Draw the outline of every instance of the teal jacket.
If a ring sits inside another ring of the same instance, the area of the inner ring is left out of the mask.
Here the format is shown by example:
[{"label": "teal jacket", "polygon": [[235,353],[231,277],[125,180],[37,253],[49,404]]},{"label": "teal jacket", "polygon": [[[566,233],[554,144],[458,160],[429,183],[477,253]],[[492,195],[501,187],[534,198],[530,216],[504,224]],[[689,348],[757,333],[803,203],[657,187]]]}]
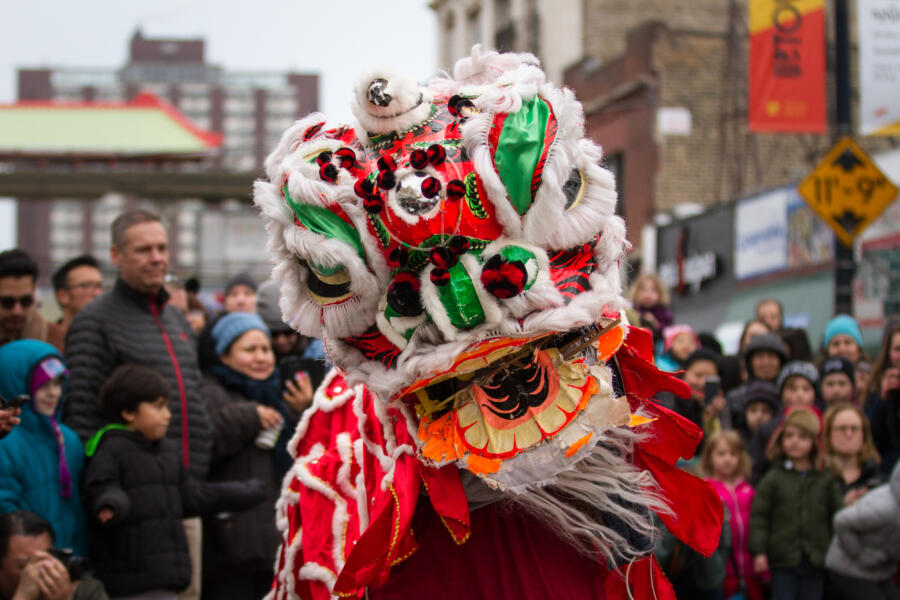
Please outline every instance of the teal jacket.
[{"label": "teal jacket", "polygon": [[[31,402],[22,407],[21,422],[8,436],[0,441],[0,513],[22,509],[34,512],[51,522],[55,533],[55,547],[70,548],[79,556],[87,554],[87,539],[86,526],[80,496],[80,488],[84,467],[84,449],[76,433],[60,422],[62,399],[55,416],[64,440],[66,459],[72,482],[72,497],[64,498],[60,492],[59,447],[48,416],[36,413]],[[35,340],[20,340],[0,347],[0,395],[9,398],[28,393],[27,384],[33,369],[44,359],[51,356],[61,358],[54,346]]]},{"label": "teal jacket", "polygon": [[814,470],[802,473],[790,468],[785,460],[772,466],[758,485],[751,508],[749,550],[753,555],[766,554],[771,568],[789,568],[798,566],[801,562],[801,557],[804,553],[813,565],[822,569],[825,565],[825,555],[832,537],[832,517],[842,507],[843,497],[837,481],[828,471]]}]

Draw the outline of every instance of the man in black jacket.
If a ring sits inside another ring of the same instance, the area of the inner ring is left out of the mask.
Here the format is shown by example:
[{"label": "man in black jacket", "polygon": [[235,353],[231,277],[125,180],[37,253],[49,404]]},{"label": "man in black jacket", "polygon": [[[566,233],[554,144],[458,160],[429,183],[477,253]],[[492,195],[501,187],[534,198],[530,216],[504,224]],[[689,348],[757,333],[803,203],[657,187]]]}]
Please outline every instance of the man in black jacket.
[{"label": "man in black jacket", "polygon": [[[168,235],[158,216],[142,209],[122,213],[112,224],[111,260],[120,272],[114,287],[90,303],[76,315],[66,335],[65,355],[70,374],[64,407],[64,422],[86,440],[105,424],[98,402],[100,388],[117,366],[130,363],[142,364],[159,372],[168,382],[171,392],[172,419],[166,436],[173,441],[189,473],[200,481],[207,478],[212,449],[212,430],[202,397],[202,378],[197,362],[193,332],[183,315],[175,308],[167,305],[168,295],[163,286],[168,269]],[[188,534],[193,557],[198,544],[199,532]]]}]

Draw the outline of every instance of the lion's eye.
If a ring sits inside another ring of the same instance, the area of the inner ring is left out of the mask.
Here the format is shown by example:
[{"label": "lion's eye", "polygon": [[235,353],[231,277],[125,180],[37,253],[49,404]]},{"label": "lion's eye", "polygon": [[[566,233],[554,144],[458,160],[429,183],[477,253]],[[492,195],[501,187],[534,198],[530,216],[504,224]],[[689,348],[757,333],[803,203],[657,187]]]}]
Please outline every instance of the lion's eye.
[{"label": "lion's eye", "polygon": [[582,172],[578,169],[573,169],[563,187],[563,191],[566,199],[565,210],[568,210],[578,205],[584,197],[584,177]]},{"label": "lion's eye", "polygon": [[307,271],[307,287],[310,298],[320,305],[325,306],[345,301],[353,295],[350,289],[350,277],[346,269],[341,264],[331,268],[325,267],[301,260],[300,262]]}]

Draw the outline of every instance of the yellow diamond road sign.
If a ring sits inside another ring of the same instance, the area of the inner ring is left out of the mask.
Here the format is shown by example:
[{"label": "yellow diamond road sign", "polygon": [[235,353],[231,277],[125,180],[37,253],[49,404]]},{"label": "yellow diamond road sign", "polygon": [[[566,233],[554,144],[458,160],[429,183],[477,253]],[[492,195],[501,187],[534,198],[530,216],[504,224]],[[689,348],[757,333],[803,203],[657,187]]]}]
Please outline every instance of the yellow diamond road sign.
[{"label": "yellow diamond road sign", "polygon": [[798,187],[798,192],[817,213],[828,223],[842,243],[852,247],[853,241],[896,197],[898,190],[877,167],[863,150],[849,137],[845,137],[835,145],[815,169]]}]

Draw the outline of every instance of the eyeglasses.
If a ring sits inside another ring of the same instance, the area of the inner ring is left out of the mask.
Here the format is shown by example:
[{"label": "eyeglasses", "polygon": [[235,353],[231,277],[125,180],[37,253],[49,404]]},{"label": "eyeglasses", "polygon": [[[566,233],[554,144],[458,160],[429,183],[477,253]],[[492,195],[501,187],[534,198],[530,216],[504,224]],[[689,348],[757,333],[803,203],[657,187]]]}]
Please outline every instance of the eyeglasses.
[{"label": "eyeglasses", "polygon": [[845,434],[852,433],[859,433],[863,428],[859,425],[842,425],[834,427],[834,430]]},{"label": "eyeglasses", "polygon": [[68,286],[68,289],[73,290],[71,289],[90,290],[98,290],[102,291],[104,288],[103,282],[96,282],[86,281],[82,282]]},{"label": "eyeglasses", "polygon": [[12,310],[16,304],[20,304],[22,308],[26,309],[33,305],[35,300],[34,296],[29,294],[20,297],[8,296],[4,296],[0,297],[0,307],[6,310]]}]

